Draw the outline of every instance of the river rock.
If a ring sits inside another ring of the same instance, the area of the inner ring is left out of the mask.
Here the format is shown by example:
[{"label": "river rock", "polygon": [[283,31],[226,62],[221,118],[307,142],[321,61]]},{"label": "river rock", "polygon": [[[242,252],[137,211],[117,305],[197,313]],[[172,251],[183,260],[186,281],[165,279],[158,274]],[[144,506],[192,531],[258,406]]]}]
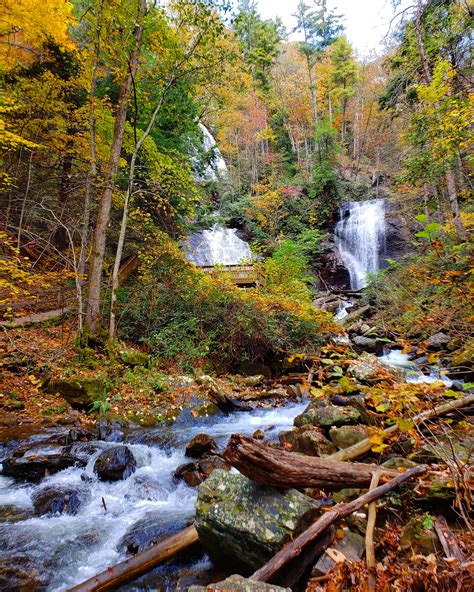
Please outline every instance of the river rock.
[{"label": "river rock", "polygon": [[185,455],[191,457],[195,458],[199,458],[208,453],[215,452],[217,449],[217,445],[214,439],[210,436],[204,433],[196,435],[186,446]]},{"label": "river rock", "polygon": [[45,390],[52,394],[58,394],[70,404],[74,409],[85,410],[90,410],[95,400],[98,400],[106,390],[106,386],[104,381],[104,377],[93,376],[91,377],[75,377],[51,380],[47,385]]},{"label": "river rock", "polygon": [[[331,548],[343,554],[347,560],[352,562],[359,561],[362,557],[365,551],[365,541],[364,537],[357,533],[346,530],[344,533],[344,537],[331,546]],[[311,573],[312,577],[324,575],[336,565],[336,563],[325,551],[321,556],[315,565]]]},{"label": "river rock", "polygon": [[429,350],[436,351],[446,348],[451,340],[450,336],[442,332],[438,332],[428,338],[426,342]]},{"label": "river rock", "polygon": [[46,514],[76,514],[82,504],[88,499],[89,495],[86,489],[78,487],[49,486],[38,490],[32,496],[32,500],[35,512],[39,516]]},{"label": "river rock", "polygon": [[347,448],[367,438],[368,434],[367,430],[365,427],[357,425],[352,426],[348,425],[345,425],[340,427],[332,427],[329,432],[330,440],[340,449]]},{"label": "river rock", "polygon": [[230,592],[291,592],[291,588],[285,588],[271,584],[251,580],[239,575],[233,575],[223,581],[205,586],[195,585],[189,587],[187,592],[205,592],[209,591]]},{"label": "river rock", "polygon": [[195,524],[201,542],[211,559],[217,563],[221,561],[226,565],[236,565],[243,569],[255,570],[268,561],[284,544],[310,525],[318,514],[318,504],[307,496],[295,490],[280,491],[274,488],[260,486],[240,474],[229,473],[221,470],[215,470],[207,480],[200,485],[196,506]]},{"label": "river rock", "polygon": [[465,447],[459,442],[438,442],[434,444],[425,444],[418,450],[410,456],[410,461],[411,460],[417,463],[434,463],[451,464],[455,461],[462,463],[462,464],[467,463],[472,455],[472,446]]},{"label": "river rock", "polygon": [[413,553],[427,555],[440,551],[441,549],[438,538],[435,532],[431,521],[424,520],[423,517],[415,516],[408,521],[401,531],[400,540],[400,549],[411,554]]},{"label": "river rock", "polygon": [[173,477],[177,480],[183,480],[189,487],[196,487],[206,480],[215,469],[219,469],[228,471],[232,468],[219,455],[209,455],[198,460],[180,465],[176,470]]},{"label": "river rock", "polygon": [[125,479],[131,475],[136,469],[137,462],[133,454],[127,446],[122,445],[115,446],[104,451],[98,456],[94,464],[94,471],[102,481],[115,481]]},{"label": "river rock", "polygon": [[417,463],[410,460],[404,457],[395,457],[388,459],[381,464],[382,467],[392,470],[405,469],[407,470],[416,466],[417,466]]},{"label": "river rock", "polygon": [[361,383],[372,384],[383,379],[383,377],[379,374],[384,370],[391,373],[399,381],[404,381],[405,377],[405,372],[403,368],[389,364],[378,359],[374,354],[368,353],[363,353],[358,359],[353,360],[348,370],[348,375]]},{"label": "river rock", "polygon": [[18,479],[33,482],[39,481],[48,474],[52,474],[74,465],[86,465],[85,461],[72,454],[69,447],[50,444],[15,448],[2,462],[3,466],[3,474]]},{"label": "river rock", "polygon": [[315,426],[324,427],[328,427],[353,423],[360,419],[360,414],[358,410],[351,406],[343,407],[327,404],[326,405],[316,400],[311,402],[303,412],[295,418],[294,425],[298,427],[309,424]]},{"label": "river rock", "polygon": [[8,559],[0,560],[0,590],[3,592],[39,592],[45,589],[45,582],[42,582],[38,568],[34,564],[26,555],[20,555],[16,557],[10,556]]},{"label": "river rock", "polygon": [[146,513],[144,517],[130,527],[129,529],[121,539],[117,545],[117,549],[120,553],[127,552],[131,555],[145,550],[162,539],[179,531],[185,526],[185,520],[176,520],[175,516],[170,515],[166,520],[162,511],[151,511]]},{"label": "river rock", "polygon": [[361,335],[356,335],[352,340],[353,344],[357,347],[355,349],[359,351],[371,352],[372,353],[377,353],[378,348],[377,345],[377,340],[374,338],[368,337]]},{"label": "river rock", "polygon": [[331,454],[336,452],[336,448],[324,435],[320,430],[312,426],[306,425],[279,433],[279,438],[280,442],[285,448],[289,448],[293,451],[312,456],[322,456]]}]

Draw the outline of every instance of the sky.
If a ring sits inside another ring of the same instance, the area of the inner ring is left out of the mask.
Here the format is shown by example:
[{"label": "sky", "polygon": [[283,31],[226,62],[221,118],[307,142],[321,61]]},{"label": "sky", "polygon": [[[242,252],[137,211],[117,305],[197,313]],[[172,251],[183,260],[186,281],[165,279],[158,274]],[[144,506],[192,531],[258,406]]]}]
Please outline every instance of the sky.
[{"label": "sky", "polygon": [[[370,57],[373,51],[380,53],[383,49],[384,43],[383,39],[388,33],[390,26],[390,22],[395,13],[392,9],[391,0],[328,0],[328,8],[335,8],[337,14],[343,15],[346,35],[360,57]],[[279,16],[289,31],[295,26],[295,19],[291,16],[295,13],[298,0],[258,0],[259,9],[262,17],[267,19]],[[402,7],[406,6],[408,2],[402,1]]]}]

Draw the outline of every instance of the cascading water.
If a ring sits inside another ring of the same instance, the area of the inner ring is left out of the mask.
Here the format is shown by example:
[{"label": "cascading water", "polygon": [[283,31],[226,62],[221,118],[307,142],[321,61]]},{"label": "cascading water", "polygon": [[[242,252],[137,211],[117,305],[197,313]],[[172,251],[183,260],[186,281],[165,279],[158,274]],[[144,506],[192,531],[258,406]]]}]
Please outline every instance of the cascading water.
[{"label": "cascading water", "polygon": [[187,240],[185,246],[185,254],[187,259],[199,266],[224,265],[236,265],[248,262],[253,259],[253,255],[248,244],[237,236],[235,229],[230,229],[215,225],[210,229],[204,230],[191,235]]},{"label": "cascading water", "polygon": [[[219,415],[189,420],[179,419],[175,425],[162,428],[135,429],[122,438],[137,459],[137,470],[123,481],[111,482],[99,481],[93,470],[95,460],[101,451],[117,444],[112,442],[96,441],[74,444],[75,455],[81,450],[87,465],[83,467],[71,467],[46,477],[38,484],[25,484],[0,474],[0,589],[5,589],[5,575],[17,573],[11,570],[16,566],[29,580],[26,589],[61,592],[125,558],[126,553],[119,543],[132,526],[143,520],[156,520],[166,530],[174,531],[182,527],[192,519],[197,490],[173,480],[173,474],[177,466],[189,460],[184,454],[185,444],[196,434],[204,431],[215,438],[219,445],[224,446],[231,433],[251,434],[258,428],[264,429],[269,438],[276,438],[278,431],[291,428],[294,418],[305,409],[306,403],[298,403],[275,409],[259,409],[252,412],[238,413],[226,417]],[[160,590],[169,591],[188,589],[176,586],[178,579],[183,572],[192,578],[202,573],[207,574],[212,566],[205,560],[183,560],[178,564],[158,568],[125,589],[137,591]],[[88,495],[76,514],[60,514],[33,516],[32,496],[46,487],[66,487],[76,487]],[[45,432],[29,439],[28,444],[32,449],[46,454],[54,433]],[[11,449],[0,446],[0,461]],[[20,589],[16,585],[7,589]]]},{"label": "cascading water", "polygon": [[[225,176],[227,173],[227,166],[218,147],[215,139],[209,130],[200,122],[198,126],[203,136],[203,147],[206,152],[213,151],[213,157],[203,172],[195,175],[196,181],[203,182],[216,181],[221,176]],[[192,163],[197,161],[197,157],[192,157],[191,159]]]},{"label": "cascading water", "polygon": [[350,277],[350,287],[354,290],[363,289],[367,284],[367,274],[379,270],[385,248],[386,235],[385,212],[385,199],[375,199],[358,202],[351,202],[340,207],[340,218],[335,229],[335,243],[344,264],[348,270]]}]

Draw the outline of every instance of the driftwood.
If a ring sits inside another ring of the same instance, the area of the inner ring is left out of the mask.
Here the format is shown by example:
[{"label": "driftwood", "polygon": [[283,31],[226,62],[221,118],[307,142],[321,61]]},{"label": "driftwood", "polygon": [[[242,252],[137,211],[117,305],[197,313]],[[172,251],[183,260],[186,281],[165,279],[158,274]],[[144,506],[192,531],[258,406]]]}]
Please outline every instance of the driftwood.
[{"label": "driftwood", "polygon": [[[469,395],[460,399],[454,400],[438,406],[432,409],[419,414],[410,419],[416,424],[419,424],[425,420],[445,415],[456,409],[459,409],[467,406],[474,402],[474,395]],[[372,442],[367,438],[349,447],[328,456],[326,459],[342,461],[348,461],[359,457],[369,452],[372,446]],[[386,437],[394,434],[399,431],[398,425],[396,424],[382,431],[382,435]]]},{"label": "driftwood", "polygon": [[[368,580],[367,582],[369,591],[374,592],[376,589],[376,578],[374,569],[376,565],[375,557],[374,538],[374,534],[377,508],[376,505],[376,501],[372,501],[368,507],[367,525],[365,542],[366,554],[366,560],[368,575]],[[369,490],[370,492],[377,487],[381,476],[381,471],[377,471],[373,475]]]},{"label": "driftwood", "polygon": [[445,555],[448,559],[455,559],[459,564],[463,564],[466,560],[466,559],[457,542],[456,538],[450,529],[444,517],[439,515],[434,523],[434,527],[444,551]]},{"label": "driftwood", "polygon": [[[378,465],[361,463],[356,465],[298,453],[277,449],[266,443],[238,434],[233,434],[223,454],[223,459],[236,468],[247,477],[260,484],[286,488],[324,488],[325,490],[338,489],[342,487],[362,487],[370,484],[373,473],[379,469]],[[397,475],[396,471],[387,471],[388,475]]]},{"label": "driftwood", "polygon": [[69,589],[68,592],[95,592],[116,589],[118,586],[135,579],[158,565],[190,547],[198,541],[198,534],[194,526],[189,527],[167,538],[148,549],[122,562],[108,568],[102,572],[84,582]]},{"label": "driftwood", "polygon": [[276,574],[291,561],[295,559],[304,549],[323,533],[332,525],[339,520],[346,517],[369,503],[376,500],[402,483],[412,478],[417,477],[426,472],[427,467],[420,465],[400,474],[389,482],[378,487],[370,491],[353,501],[348,503],[341,503],[337,505],[314,522],[309,528],[293,541],[284,546],[270,561],[252,575],[250,579],[258,581],[266,582]]}]

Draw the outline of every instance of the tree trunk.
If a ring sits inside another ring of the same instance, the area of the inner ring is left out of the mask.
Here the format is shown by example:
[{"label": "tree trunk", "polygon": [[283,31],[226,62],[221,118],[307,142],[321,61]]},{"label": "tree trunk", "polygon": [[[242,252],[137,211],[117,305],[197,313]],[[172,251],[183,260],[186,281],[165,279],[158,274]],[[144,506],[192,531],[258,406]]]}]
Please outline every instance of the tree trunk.
[{"label": "tree trunk", "polygon": [[260,484],[283,488],[322,488],[326,490],[331,490],[343,487],[361,487],[369,485],[373,474],[380,468],[376,465],[360,463],[356,465],[277,449],[259,441],[239,434],[233,434],[223,454],[223,458],[248,478]]},{"label": "tree trunk", "polygon": [[462,241],[466,241],[466,234],[461,220],[460,213],[457,190],[456,185],[456,181],[454,171],[451,166],[446,172],[446,181],[451,212],[453,217],[454,223],[458,237]]},{"label": "tree trunk", "polygon": [[141,46],[141,41],[144,25],[143,17],[147,9],[146,0],[140,0],[134,33],[135,45],[129,60],[129,70],[121,85],[115,121],[113,138],[105,181],[105,188],[101,200],[95,230],[89,284],[89,290],[85,323],[88,329],[94,334],[98,331],[100,323],[100,296],[107,232],[110,216],[115,177],[118,170],[129,98],[130,97],[132,81],[137,71]]}]

